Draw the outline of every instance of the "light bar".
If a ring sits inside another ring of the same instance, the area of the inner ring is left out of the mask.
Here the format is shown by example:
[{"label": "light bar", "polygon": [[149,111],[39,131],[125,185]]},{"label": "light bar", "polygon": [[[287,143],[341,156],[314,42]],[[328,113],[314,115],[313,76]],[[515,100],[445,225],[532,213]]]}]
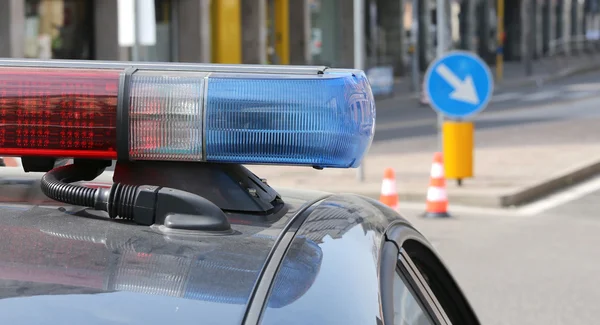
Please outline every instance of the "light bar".
[{"label": "light bar", "polygon": [[84,61],[0,60],[0,156],[47,156],[56,157],[258,164],[307,165],[317,167],[356,168],[370,147],[374,133],[375,105],[370,86],[363,71],[291,66],[148,64]]}]

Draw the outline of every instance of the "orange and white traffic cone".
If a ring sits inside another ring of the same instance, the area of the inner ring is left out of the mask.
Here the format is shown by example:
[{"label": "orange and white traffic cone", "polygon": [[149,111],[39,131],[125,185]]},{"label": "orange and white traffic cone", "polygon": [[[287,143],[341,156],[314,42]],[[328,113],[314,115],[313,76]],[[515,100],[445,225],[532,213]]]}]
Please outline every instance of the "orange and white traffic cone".
[{"label": "orange and white traffic cone", "polygon": [[426,210],[424,217],[429,218],[445,218],[450,217],[447,210],[448,208],[448,199],[447,195],[443,161],[443,154],[439,152],[434,154],[434,157],[430,174],[430,182],[427,193]]},{"label": "orange and white traffic cone", "polygon": [[5,167],[20,167],[20,162],[16,158],[10,157],[0,157],[0,159]]},{"label": "orange and white traffic cone", "polygon": [[395,171],[391,168],[386,168],[384,172],[384,177],[382,183],[380,197],[380,202],[386,205],[395,210],[398,210],[399,206],[399,198],[396,189]]}]

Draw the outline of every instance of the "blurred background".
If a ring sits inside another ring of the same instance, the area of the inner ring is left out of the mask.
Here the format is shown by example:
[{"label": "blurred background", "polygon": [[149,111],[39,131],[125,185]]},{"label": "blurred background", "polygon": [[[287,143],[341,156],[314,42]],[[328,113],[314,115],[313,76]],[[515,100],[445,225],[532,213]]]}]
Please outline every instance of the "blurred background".
[{"label": "blurred background", "polygon": [[[600,293],[599,235],[600,167],[600,0],[141,0],[133,7],[133,0],[1,0],[0,5],[0,57],[29,58],[221,63],[322,65],[365,70],[376,96],[377,117],[374,141],[360,168],[319,170],[303,167],[275,166],[247,166],[271,185],[336,192],[353,192],[381,200],[384,170],[393,169],[394,192],[385,194],[394,198],[400,212],[419,227],[438,249],[460,281],[484,324],[559,324],[596,323]],[[437,55],[452,50],[465,50],[476,54],[488,64],[495,80],[493,96],[485,110],[472,119],[475,129],[472,157],[454,157],[454,164],[472,164],[472,169],[464,179],[447,178],[446,188],[449,218],[424,220],[434,152],[439,151],[438,118],[422,92],[423,74]]]},{"label": "blurred background", "polygon": [[[150,0],[143,3],[153,3],[153,9],[138,13],[141,21],[152,15],[156,25],[152,44],[141,44],[138,60],[178,62],[247,63],[276,64],[309,64],[348,67],[354,65],[354,0]],[[534,60],[557,50],[579,50],[584,44],[571,44],[569,40],[584,36],[588,39],[598,39],[598,0],[502,0],[505,11],[501,18],[497,11],[499,0],[446,0],[446,49],[461,49],[475,52],[491,64],[495,64],[499,37],[505,38],[503,55],[506,61],[522,61],[530,52]],[[110,60],[132,60],[131,48],[119,46],[118,29],[118,0],[8,0],[0,2],[0,57]],[[366,68],[383,68],[391,70],[395,77],[409,75],[414,51],[419,60],[419,67],[422,72],[436,55],[437,5],[436,0],[364,0],[362,11],[364,21],[360,32],[364,37],[364,63]],[[507,27],[499,36],[498,25],[500,21]],[[531,29],[531,42],[527,41],[527,29]]]}]

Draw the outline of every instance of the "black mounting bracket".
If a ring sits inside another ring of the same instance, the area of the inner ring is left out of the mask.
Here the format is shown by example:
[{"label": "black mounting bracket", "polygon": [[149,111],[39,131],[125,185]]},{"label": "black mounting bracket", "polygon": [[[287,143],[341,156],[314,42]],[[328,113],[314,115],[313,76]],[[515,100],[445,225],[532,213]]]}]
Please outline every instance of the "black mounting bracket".
[{"label": "black mounting bracket", "polygon": [[172,188],[198,195],[213,203],[221,209],[228,212],[236,212],[260,214],[272,214],[279,210],[283,205],[280,195],[263,180],[255,175],[242,165],[232,164],[199,163],[189,162],[128,161],[117,161],[112,182],[133,185],[140,185],[151,184],[155,186]]},{"label": "black mounting bracket", "polygon": [[[20,158],[24,172],[47,172],[57,167],[63,166],[67,164],[70,159],[68,158],[42,157],[36,157],[24,156]],[[91,161],[102,161],[101,165],[106,165],[107,168],[112,164],[112,160],[88,160]],[[74,159],[74,161],[89,161],[84,159]]]}]

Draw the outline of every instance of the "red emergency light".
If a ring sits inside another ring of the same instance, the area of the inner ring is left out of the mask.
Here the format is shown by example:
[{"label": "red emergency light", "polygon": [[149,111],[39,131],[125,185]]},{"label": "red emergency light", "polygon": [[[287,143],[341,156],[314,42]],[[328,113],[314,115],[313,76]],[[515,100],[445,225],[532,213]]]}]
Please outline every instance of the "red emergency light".
[{"label": "red emergency light", "polygon": [[0,155],[13,156],[41,156],[116,159],[116,139],[117,105],[119,88],[120,70],[101,69],[32,68],[28,67],[0,67]]}]

